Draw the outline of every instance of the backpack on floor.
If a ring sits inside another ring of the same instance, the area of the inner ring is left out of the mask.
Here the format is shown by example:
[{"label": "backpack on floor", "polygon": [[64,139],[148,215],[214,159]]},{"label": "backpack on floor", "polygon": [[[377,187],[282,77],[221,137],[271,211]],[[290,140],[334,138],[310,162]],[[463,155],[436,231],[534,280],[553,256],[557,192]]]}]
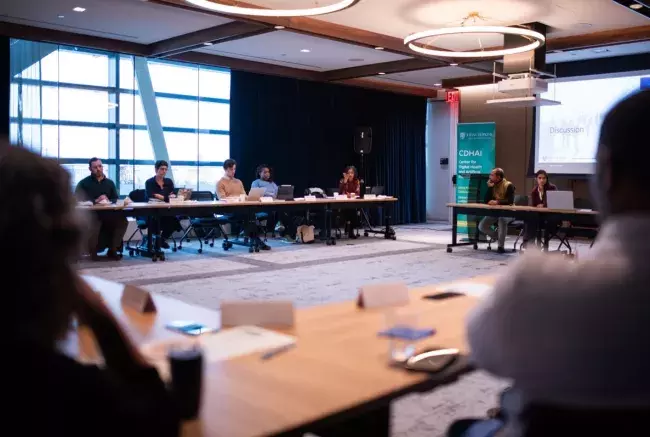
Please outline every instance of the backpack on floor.
[{"label": "backpack on floor", "polygon": [[296,238],[297,242],[305,244],[312,243],[315,241],[314,230],[314,225],[307,226],[309,225],[302,225],[297,228]]}]

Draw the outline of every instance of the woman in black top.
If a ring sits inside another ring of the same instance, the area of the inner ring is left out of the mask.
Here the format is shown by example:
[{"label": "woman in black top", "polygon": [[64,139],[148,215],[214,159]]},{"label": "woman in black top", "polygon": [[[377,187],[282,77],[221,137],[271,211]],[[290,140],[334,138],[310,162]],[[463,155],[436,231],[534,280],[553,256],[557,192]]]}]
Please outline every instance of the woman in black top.
[{"label": "woman in black top", "polygon": [[[169,202],[169,199],[176,197],[174,193],[174,184],[171,179],[165,177],[169,167],[168,161],[160,160],[155,163],[156,175],[146,181],[145,186],[146,199],[156,199],[165,202]],[[160,230],[158,230],[154,224],[152,231],[154,235],[160,234],[162,239],[161,243],[161,247],[168,249],[169,245],[166,241],[173,233],[182,229],[179,221],[176,217],[164,216],[160,218]]]},{"label": "woman in black top", "polygon": [[[148,364],[119,325],[103,301],[77,274],[74,264],[83,235],[83,221],[76,210],[68,173],[54,161],[42,158],[25,149],[0,144],[0,204],[12,206],[0,209],[0,240],[13,252],[2,262],[3,315],[0,319],[3,376],[2,395],[6,400],[1,417],[5,419],[3,427],[19,424],[21,436],[47,435],[72,437],[177,436],[180,422],[174,403],[157,371]],[[61,351],[76,349],[73,342],[64,347],[73,316],[92,333],[104,359],[104,366],[84,365]]]}]

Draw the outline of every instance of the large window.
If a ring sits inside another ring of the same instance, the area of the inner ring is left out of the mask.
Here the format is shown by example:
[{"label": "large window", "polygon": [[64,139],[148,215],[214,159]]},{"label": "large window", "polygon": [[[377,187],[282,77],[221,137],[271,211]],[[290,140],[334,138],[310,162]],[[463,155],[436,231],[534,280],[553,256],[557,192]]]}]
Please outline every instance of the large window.
[{"label": "large window", "polygon": [[154,174],[153,163],[158,159],[169,159],[175,186],[213,191],[217,180],[223,175],[222,164],[230,155],[229,128],[230,73],[226,70],[189,64],[147,59],[113,53],[21,40],[11,40],[11,140],[47,156],[55,158],[72,173],[73,185],[88,174],[87,160],[95,156],[103,159],[108,176],[116,182],[120,194],[124,196],[134,189],[143,188],[146,180]]}]

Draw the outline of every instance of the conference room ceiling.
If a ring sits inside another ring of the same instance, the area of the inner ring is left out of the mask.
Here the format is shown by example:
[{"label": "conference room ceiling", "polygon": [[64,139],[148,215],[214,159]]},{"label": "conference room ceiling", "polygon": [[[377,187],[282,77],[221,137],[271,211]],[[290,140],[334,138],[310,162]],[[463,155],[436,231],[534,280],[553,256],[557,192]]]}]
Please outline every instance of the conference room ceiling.
[{"label": "conference room ceiling", "polygon": [[[0,20],[25,25],[133,42],[143,44],[148,44],[201,29],[227,23],[233,20],[199,12],[167,7],[139,0],[0,0]],[[72,10],[80,5],[87,10],[80,13]]]},{"label": "conference room ceiling", "polygon": [[199,49],[197,51],[231,57],[317,71],[325,71],[386,62],[408,59],[406,56],[312,36],[285,31],[278,31],[270,33],[222,43]]},{"label": "conference room ceiling", "polygon": [[386,82],[411,86],[420,86],[430,88],[440,88],[444,79],[453,79],[476,76],[480,74],[479,72],[458,66],[459,67],[445,67],[397,73],[383,75],[371,78],[373,81]]},{"label": "conference room ceiling", "polygon": [[579,61],[583,60],[605,58],[619,56],[623,56],[646,53],[650,53],[650,41],[631,43],[626,44],[612,45],[606,47],[590,48],[565,52],[564,51],[558,52],[548,53],[546,59],[548,63],[557,63]]},{"label": "conference room ceiling", "polygon": [[[473,59],[457,67],[447,67],[453,60],[437,60],[413,53],[401,41],[408,34],[425,29],[456,26],[471,12],[477,12],[481,18],[476,24],[491,25],[513,25],[531,22],[541,22],[548,25],[547,62],[564,62],[648,52],[650,37],[650,20],[610,0],[362,0],[350,9],[314,18],[276,18],[226,17],[198,9],[182,0],[3,0],[0,5],[0,34],[111,50],[145,56],[155,56],[208,64],[249,71],[308,79],[390,87],[396,84],[398,92],[422,93],[445,80],[478,76],[490,70],[477,71],[471,67]],[[502,37],[483,35],[480,41],[475,37],[444,37],[436,40],[436,45],[455,50],[472,50],[480,47],[494,47],[503,45]],[[247,0],[259,6],[283,8],[316,4],[317,0]],[[15,26],[3,32],[3,21],[32,27]],[[72,12],[76,6],[84,7],[86,12]],[[318,0],[318,5],[328,4],[332,0]],[[275,30],[276,25],[286,26],[286,30]],[[45,32],[35,28],[53,29]],[[386,50],[374,50],[379,45]]]}]

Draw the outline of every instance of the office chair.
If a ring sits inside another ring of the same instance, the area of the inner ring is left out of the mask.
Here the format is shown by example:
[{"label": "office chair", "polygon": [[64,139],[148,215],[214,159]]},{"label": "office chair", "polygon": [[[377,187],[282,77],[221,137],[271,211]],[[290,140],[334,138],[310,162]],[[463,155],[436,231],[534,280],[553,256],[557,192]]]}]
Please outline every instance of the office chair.
[{"label": "office chair", "polygon": [[[209,244],[210,247],[214,247],[214,240],[219,234],[223,235],[224,240],[222,246],[224,250],[229,250],[232,246],[228,239],[227,234],[223,228],[224,225],[229,223],[227,217],[223,216],[217,216],[211,214],[207,216],[189,217],[190,225],[186,228],[179,245],[177,249],[182,249],[182,241],[190,242],[189,235],[192,231],[199,242],[200,246],[198,250],[199,254],[203,252],[203,244]],[[191,193],[191,200],[200,201],[214,201],[214,195],[209,191],[195,191]]]},{"label": "office chair", "polygon": [[[559,252],[563,245],[568,249],[570,256],[572,253],[572,247],[569,240],[571,238],[581,237],[591,239],[590,247],[592,247],[599,231],[599,226],[593,224],[593,220],[577,218],[566,224],[568,225],[563,224],[553,233],[549,237],[549,241],[554,238],[559,240],[560,242],[557,249]],[[593,209],[591,202],[587,199],[576,198],[574,201],[574,205],[575,209]]]},{"label": "office chair", "polygon": [[[130,256],[133,256],[141,250],[141,246],[144,244],[145,238],[144,231],[148,229],[147,217],[135,217],[137,227],[130,237],[127,240],[125,249],[127,250]],[[132,201],[140,203],[145,202],[146,197],[144,189],[137,189],[131,191],[128,196]],[[131,246],[131,243],[136,234],[140,233],[139,236],[140,246]]]},{"label": "office chair", "polygon": [[[525,231],[525,221],[516,219],[508,224],[509,229],[512,228],[518,231],[518,235],[513,247],[513,251],[516,252],[517,250],[517,245],[519,241],[523,236]],[[515,195],[515,199],[514,206],[528,206],[529,199],[527,195]]]}]

